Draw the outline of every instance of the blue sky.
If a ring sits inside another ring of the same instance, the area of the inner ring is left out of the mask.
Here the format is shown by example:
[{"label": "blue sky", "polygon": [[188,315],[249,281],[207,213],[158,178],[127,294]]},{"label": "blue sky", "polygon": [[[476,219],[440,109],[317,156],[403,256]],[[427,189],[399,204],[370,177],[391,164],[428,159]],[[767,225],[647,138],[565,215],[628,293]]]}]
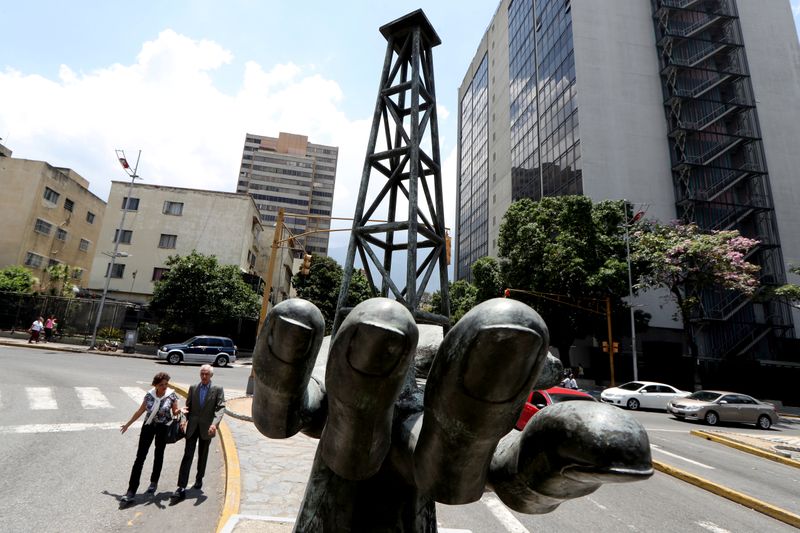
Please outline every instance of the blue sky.
[{"label": "blue sky", "polygon": [[[91,182],[91,190],[105,201],[112,180],[127,179],[115,158],[114,148],[126,149],[129,156],[142,149],[140,173],[145,182],[224,191],[234,191],[245,132],[274,136],[280,131],[307,134],[312,141],[341,147],[333,215],[352,216],[385,47],[378,27],[421,6],[443,41],[434,51],[445,191],[447,226],[454,225],[457,109],[457,88],[498,4],[496,0],[426,1],[417,2],[372,0],[328,1],[187,0],[123,2],[5,0],[0,9],[0,136],[16,157],[49,161],[53,165],[71,167]],[[347,233],[332,234],[332,255],[341,261],[335,249],[346,247]],[[791,0],[796,26],[800,20],[800,0]]]}]

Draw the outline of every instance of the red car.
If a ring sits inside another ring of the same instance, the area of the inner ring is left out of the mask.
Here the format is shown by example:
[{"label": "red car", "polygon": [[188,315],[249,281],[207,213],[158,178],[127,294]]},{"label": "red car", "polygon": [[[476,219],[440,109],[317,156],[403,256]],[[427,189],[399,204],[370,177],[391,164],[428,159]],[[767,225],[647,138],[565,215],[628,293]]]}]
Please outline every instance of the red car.
[{"label": "red car", "polygon": [[540,410],[550,405],[568,401],[596,401],[593,397],[586,393],[581,391],[559,387],[554,387],[544,390],[534,390],[530,394],[515,426],[519,430],[523,430],[529,419]]}]

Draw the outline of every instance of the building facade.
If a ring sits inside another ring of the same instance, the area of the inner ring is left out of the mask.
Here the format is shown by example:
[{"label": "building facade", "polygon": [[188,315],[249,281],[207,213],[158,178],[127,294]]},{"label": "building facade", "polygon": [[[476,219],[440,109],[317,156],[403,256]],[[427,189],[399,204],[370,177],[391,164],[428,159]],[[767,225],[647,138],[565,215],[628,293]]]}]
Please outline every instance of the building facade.
[{"label": "building facade", "polygon": [[58,290],[49,279],[47,268],[54,265],[64,265],[70,268],[71,284],[81,286],[88,281],[106,207],[105,202],[89,191],[89,182],[71,169],[55,167],[45,162],[13,158],[10,150],[0,145],[0,228],[0,268],[16,265],[25,265],[40,281],[39,290]]},{"label": "building facade", "polygon": [[296,255],[301,256],[303,252],[327,256],[331,214],[338,156],[338,148],[308,142],[307,136],[281,132],[277,138],[250,134],[246,136],[236,192],[249,194],[254,198],[264,224],[270,226],[274,225],[279,209],[285,209],[284,224],[294,236],[309,233],[295,242],[297,248]]},{"label": "building facade", "polygon": [[[536,199],[549,195],[584,194],[596,201],[621,198],[647,208],[647,216],[666,222],[677,219],[692,221],[707,230],[736,229],[761,243],[748,260],[761,266],[761,283],[766,286],[799,281],[787,268],[800,263],[800,212],[794,207],[800,197],[800,182],[792,170],[800,165],[800,153],[791,146],[800,122],[800,110],[792,104],[800,99],[800,49],[788,0],[757,2],[729,0],[617,0],[608,3],[589,0],[501,0],[460,87],[458,198],[455,262],[457,279],[470,279],[469,266],[482,255],[497,256],[497,238],[502,217],[512,201],[525,197]],[[794,339],[798,312],[781,303],[754,303],[736,294],[707,292],[696,330],[702,360],[744,358],[759,360],[797,359],[785,350],[785,339]],[[639,300],[653,316],[652,328],[677,328],[672,309],[650,293]]]},{"label": "building facade", "polygon": [[[110,273],[109,294],[111,298],[145,304],[153,293],[154,285],[168,269],[166,262],[170,256],[190,254],[193,250],[206,255],[215,255],[220,264],[237,266],[243,273],[263,278],[266,273],[266,261],[272,239],[271,231],[265,232],[253,199],[247,195],[135,183],[128,195],[130,182],[113,181],[109,196],[109,204],[99,237],[99,245],[93,259],[93,270],[88,288],[95,292],[101,292]],[[288,284],[283,282],[287,274],[276,267],[275,284],[288,293]],[[110,272],[110,259],[116,240],[120,241],[114,267]],[[120,223],[124,212],[126,218],[120,232]],[[286,261],[290,272],[291,258],[287,257]]]}]

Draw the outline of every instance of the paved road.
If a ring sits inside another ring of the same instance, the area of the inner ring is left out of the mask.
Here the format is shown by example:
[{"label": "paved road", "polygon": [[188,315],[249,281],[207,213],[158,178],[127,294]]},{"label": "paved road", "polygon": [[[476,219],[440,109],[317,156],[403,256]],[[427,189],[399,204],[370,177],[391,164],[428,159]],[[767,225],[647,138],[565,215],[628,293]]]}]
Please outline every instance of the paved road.
[{"label": "paved road", "polygon": [[187,383],[197,378],[199,367],[173,368],[143,360],[0,346],[0,449],[0,470],[4,479],[0,486],[0,531],[175,531],[179,530],[214,531],[221,508],[224,483],[221,449],[217,438],[212,445],[203,492],[191,491],[186,501],[174,506],[169,505],[169,495],[176,485],[177,472],[183,449],[182,444],[168,446],[158,491],[154,498],[141,494],[147,486],[152,463],[152,449],[145,467],[136,504],[120,511],[118,498],[124,494],[137,446],[139,426],[131,427],[125,435],[119,435],[119,425],[129,419],[143,397],[155,372],[166,369],[175,380]]}]

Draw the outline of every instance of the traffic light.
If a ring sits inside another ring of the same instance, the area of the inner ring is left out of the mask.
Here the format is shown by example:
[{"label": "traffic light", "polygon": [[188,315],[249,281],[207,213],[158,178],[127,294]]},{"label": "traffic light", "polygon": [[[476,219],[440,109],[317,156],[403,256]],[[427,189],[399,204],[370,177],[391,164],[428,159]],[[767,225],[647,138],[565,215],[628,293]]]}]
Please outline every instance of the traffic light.
[{"label": "traffic light", "polygon": [[445,235],[446,260],[446,264],[450,266],[451,260],[451,238],[448,232]]},{"label": "traffic light", "polygon": [[511,295],[511,290],[509,289],[505,289],[504,292],[504,296],[505,298],[509,298]]},{"label": "traffic light", "polygon": [[[615,340],[612,345],[613,351],[615,353],[619,353],[619,343]],[[607,353],[609,351],[608,348],[608,342],[603,340],[602,345],[602,351]]]},{"label": "traffic light", "polygon": [[305,276],[307,276],[310,274],[310,270],[312,258],[312,254],[304,254],[303,263],[301,269],[301,274]]}]

